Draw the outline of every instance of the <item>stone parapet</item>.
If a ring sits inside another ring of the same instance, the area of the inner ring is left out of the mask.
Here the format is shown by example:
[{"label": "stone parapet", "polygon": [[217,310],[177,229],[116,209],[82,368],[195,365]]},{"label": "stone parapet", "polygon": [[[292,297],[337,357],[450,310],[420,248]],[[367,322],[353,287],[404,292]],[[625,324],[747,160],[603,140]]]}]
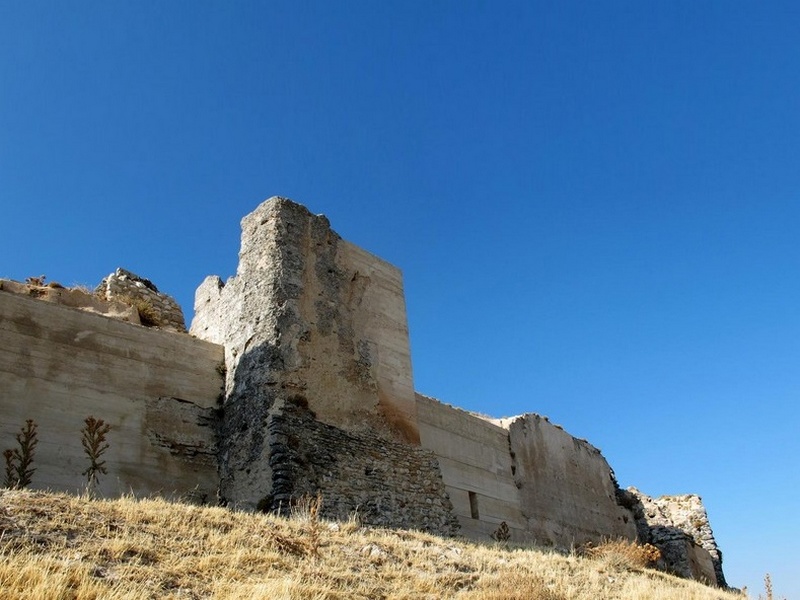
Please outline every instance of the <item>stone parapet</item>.
[{"label": "stone parapet", "polygon": [[23,283],[6,279],[0,279],[0,291],[16,294],[59,305],[84,311],[135,324],[141,324],[137,310],[128,304],[114,300],[108,301],[83,288],[66,288],[58,284],[51,284],[45,285],[31,282]]}]

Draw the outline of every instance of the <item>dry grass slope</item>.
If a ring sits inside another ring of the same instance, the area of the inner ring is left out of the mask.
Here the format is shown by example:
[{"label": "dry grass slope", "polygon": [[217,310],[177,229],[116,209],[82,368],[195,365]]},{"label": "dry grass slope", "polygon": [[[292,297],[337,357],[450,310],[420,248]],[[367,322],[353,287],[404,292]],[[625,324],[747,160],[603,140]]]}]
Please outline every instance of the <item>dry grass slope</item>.
[{"label": "dry grass slope", "polygon": [[155,598],[194,599],[403,599],[524,600],[609,599],[686,600],[741,600],[741,596],[620,562],[444,539],[417,532],[393,531],[362,528],[356,520],[342,523],[317,520],[312,503],[289,519],[172,503],[160,499],[107,501],[22,490],[4,490],[0,492],[0,599],[132,599]]}]

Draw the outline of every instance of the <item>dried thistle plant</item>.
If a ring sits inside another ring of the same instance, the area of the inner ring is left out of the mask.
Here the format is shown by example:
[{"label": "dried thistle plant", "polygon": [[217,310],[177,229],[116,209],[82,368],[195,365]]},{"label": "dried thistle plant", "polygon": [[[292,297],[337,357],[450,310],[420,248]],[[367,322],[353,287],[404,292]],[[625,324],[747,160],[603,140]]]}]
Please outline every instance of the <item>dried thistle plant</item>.
[{"label": "dried thistle plant", "polygon": [[97,419],[92,416],[88,416],[84,421],[85,425],[81,431],[82,437],[81,442],[85,453],[90,461],[90,466],[81,474],[87,476],[87,489],[91,490],[98,482],[98,474],[107,474],[107,470],[105,466],[105,460],[101,460],[101,456],[109,447],[106,437],[111,428],[109,424],[105,423],[102,419]]},{"label": "dried thistle plant", "polygon": [[38,443],[37,432],[37,424],[29,418],[15,437],[19,448],[8,449],[3,452],[5,463],[5,478],[4,483],[6,487],[20,489],[30,485],[32,476],[36,469],[31,466],[34,458],[35,448]]},{"label": "dried thistle plant", "polygon": [[510,530],[506,521],[502,521],[499,526],[495,531],[490,534],[490,537],[497,542],[502,545],[507,545],[510,540],[511,536]]},{"label": "dried thistle plant", "polygon": [[303,522],[307,525],[306,533],[307,535],[306,545],[308,553],[314,557],[318,557],[321,544],[322,531],[321,512],[323,504],[323,497],[319,490],[315,496],[306,495],[297,499],[291,511],[292,517],[296,520]]},{"label": "dried thistle plant", "polygon": [[5,449],[3,455],[5,462],[5,467],[4,486],[8,488],[12,488],[16,487],[16,471],[14,465],[14,454],[12,449]]}]

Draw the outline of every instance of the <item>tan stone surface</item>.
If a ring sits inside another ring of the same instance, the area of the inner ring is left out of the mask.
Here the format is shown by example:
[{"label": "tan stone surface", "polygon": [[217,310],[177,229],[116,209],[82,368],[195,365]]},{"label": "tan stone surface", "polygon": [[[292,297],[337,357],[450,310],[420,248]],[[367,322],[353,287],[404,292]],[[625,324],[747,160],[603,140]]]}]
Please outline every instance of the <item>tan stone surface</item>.
[{"label": "tan stone surface", "polygon": [[522,512],[527,518],[528,530],[538,542],[565,549],[588,542],[596,543],[610,538],[636,539],[636,528],[631,514],[616,503],[616,487],[610,467],[599,451],[587,442],[577,439],[538,415],[526,414],[513,420],[509,426],[510,446],[515,462],[515,480],[520,491]]},{"label": "tan stone surface", "polygon": [[80,444],[80,432],[87,415],[104,420],[113,427],[107,438],[111,447],[104,456],[109,474],[100,476],[99,492],[104,495],[130,493],[190,494],[214,499],[217,483],[213,433],[209,421],[221,390],[222,379],[216,369],[222,360],[222,348],[187,336],[154,330],[22,296],[0,292],[0,448],[15,447],[14,436],[27,418],[37,422],[40,442],[35,454],[33,487],[80,492],[86,480],[81,474],[89,464]]},{"label": "tan stone surface", "polygon": [[[137,321],[138,314],[73,290],[0,281],[0,449],[14,445],[14,435],[28,417],[37,420],[40,436],[33,486],[80,491],[87,462],[79,440],[84,418],[90,414],[111,423],[108,475],[101,476],[100,493],[110,495],[128,492],[190,495],[212,501],[218,484],[222,500],[243,509],[285,510],[300,496],[323,492],[326,518],[345,518],[354,511],[373,525],[417,528],[447,535],[456,532],[485,542],[505,522],[513,542],[529,542],[561,548],[622,537],[656,543],[664,554],[662,567],[692,578],[724,584],[719,553],[702,504],[696,495],[651,499],[636,491],[618,491],[611,469],[598,450],[534,413],[500,420],[482,417],[414,393],[402,275],[395,267],[338,237],[324,217],[284,198],[272,198],[244,218],[238,273],[225,283],[209,276],[197,290],[192,334],[204,340],[135,326],[82,312],[68,306]],[[126,284],[149,289],[147,281],[118,269]],[[223,396],[224,411],[214,411]]]},{"label": "tan stone surface", "polygon": [[[433,451],[438,456],[442,476],[455,513],[459,520],[462,534],[473,539],[488,541],[490,535],[503,520],[507,523],[514,541],[521,542],[531,538],[526,531],[527,523],[520,509],[520,497],[514,481],[507,430],[469,413],[417,393],[417,411],[422,446]],[[480,519],[472,519],[469,492],[475,494]]]},{"label": "tan stone surface", "polygon": [[0,291],[8,292],[35,298],[42,301],[54,303],[121,320],[136,324],[140,323],[139,316],[137,310],[125,303],[100,299],[92,293],[88,293],[80,289],[31,285],[10,280],[0,279]]},{"label": "tan stone surface", "polygon": [[[508,524],[513,541],[531,542],[565,548],[586,542],[621,537],[635,539],[636,531],[632,516],[616,503],[615,487],[608,464],[595,448],[536,415],[529,415],[492,421],[417,394],[417,404],[422,446],[434,451],[438,457],[444,482],[464,534],[477,539],[486,539],[503,520]],[[473,503],[477,504],[479,519],[473,519],[470,492],[474,494]]]},{"label": "tan stone surface", "polygon": [[149,280],[124,269],[118,267],[114,272],[105,277],[95,290],[96,294],[108,301],[118,300],[125,303],[138,303],[144,312],[139,314],[139,318],[149,326],[154,326],[180,332],[186,332],[185,322],[182,309],[172,297],[159,291],[157,287]]}]

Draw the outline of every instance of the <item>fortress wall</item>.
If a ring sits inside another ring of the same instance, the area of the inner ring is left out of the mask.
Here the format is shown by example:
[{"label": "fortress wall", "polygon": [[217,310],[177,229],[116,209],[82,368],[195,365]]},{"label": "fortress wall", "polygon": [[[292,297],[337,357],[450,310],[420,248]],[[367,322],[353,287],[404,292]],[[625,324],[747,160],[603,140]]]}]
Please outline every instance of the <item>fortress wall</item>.
[{"label": "fortress wall", "polygon": [[222,347],[184,335],[150,329],[67,307],[0,291],[0,445],[3,449],[17,446],[14,437],[27,418],[37,422],[39,442],[34,459],[33,487],[72,491],[83,490],[88,460],[81,447],[81,432],[85,418],[91,415],[111,425],[108,451],[103,455],[108,473],[99,477],[99,494],[109,496],[132,492],[189,495],[214,501],[217,485],[215,446],[213,431],[214,409],[221,392],[222,379],[217,369],[223,359]]},{"label": "fortress wall", "polygon": [[527,414],[508,421],[510,447],[515,465],[515,480],[520,491],[521,509],[527,520],[527,530],[539,543],[561,548],[568,548],[588,542],[598,543],[604,539],[617,538],[636,539],[636,527],[632,513],[617,503],[617,486],[610,468],[600,451],[584,440],[577,439],[539,415]]},{"label": "fortress wall", "polygon": [[[242,243],[237,275],[224,282],[209,276],[197,290],[192,333],[200,338],[142,327],[83,311],[76,307],[135,321],[139,314],[72,290],[0,281],[0,449],[16,446],[14,436],[29,418],[40,427],[32,487],[82,491],[88,460],[79,442],[84,419],[90,415],[111,423],[106,475],[100,475],[99,494],[110,496],[126,493],[176,495],[207,501],[221,500],[239,508],[285,511],[301,497],[322,493],[324,517],[345,519],[355,512],[365,524],[418,529],[485,541],[505,523],[512,541],[564,548],[619,537],[656,544],[663,553],[661,568],[724,586],[721,557],[699,496],[649,498],[634,489],[620,491],[608,464],[597,449],[534,413],[501,420],[486,419],[414,393],[401,273],[398,269],[345,241],[331,229],[327,219],[283,198],[272,198],[242,220]],[[114,276],[139,289],[147,281],[121,270]]]},{"label": "fortress wall", "polygon": [[586,442],[575,438],[538,415],[530,414],[494,422],[417,393],[417,406],[422,446],[433,451],[438,457],[444,482],[463,534],[471,538],[487,540],[503,520],[508,525],[512,541],[531,542],[565,549],[590,541],[594,543],[611,538],[636,539],[636,526],[631,512],[617,504],[615,483],[609,466],[598,450]]},{"label": "fortress wall", "polygon": [[[305,207],[281,198],[271,198],[242,220],[242,243],[237,274],[224,283],[217,277],[208,277],[197,291],[191,333],[203,339],[225,344],[229,395],[236,399],[253,383],[257,388],[262,382],[304,395],[320,421],[350,430],[371,428],[418,443],[409,343],[401,273],[397,268],[339,238],[324,216],[311,214]],[[251,362],[238,369],[245,356]],[[258,359],[252,354],[259,347]]]},{"label": "fortress wall", "polygon": [[[417,409],[422,447],[434,451],[438,458],[444,483],[455,513],[461,526],[461,533],[467,537],[487,541],[503,520],[507,523],[513,541],[519,542],[528,539],[526,520],[520,509],[520,497],[514,478],[507,430],[486,420],[417,393]],[[477,509],[478,518],[473,518],[473,508]]]}]

